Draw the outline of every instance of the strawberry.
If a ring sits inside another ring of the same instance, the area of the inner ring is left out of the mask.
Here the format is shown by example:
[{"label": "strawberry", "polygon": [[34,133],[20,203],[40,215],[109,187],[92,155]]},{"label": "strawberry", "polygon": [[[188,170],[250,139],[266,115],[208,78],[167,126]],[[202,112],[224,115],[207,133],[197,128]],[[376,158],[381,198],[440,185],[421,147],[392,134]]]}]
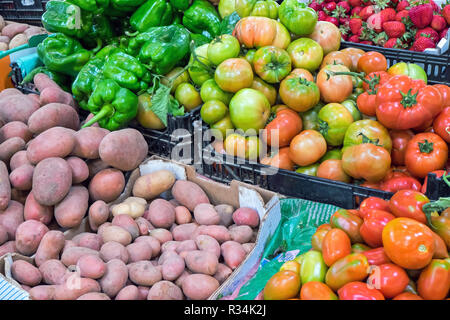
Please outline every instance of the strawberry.
[{"label": "strawberry", "polygon": [[450,24],[450,4],[448,4],[444,6],[441,12],[446,21],[449,26]]},{"label": "strawberry", "polygon": [[380,15],[382,16],[383,21],[394,21],[396,16],[396,12],[395,9],[391,8],[387,8],[380,11]]},{"label": "strawberry", "polygon": [[424,36],[429,38],[435,43],[436,43],[440,40],[439,35],[435,30],[430,27],[426,27],[428,28],[419,29],[416,33],[415,38],[416,39],[420,37],[424,37]]},{"label": "strawberry", "polygon": [[384,21],[383,20],[382,15],[381,17],[380,13],[378,13],[371,15],[367,20],[367,26],[372,29],[376,31],[374,32],[380,33],[383,29],[382,25]]},{"label": "strawberry", "polygon": [[375,9],[373,5],[369,5],[371,6],[364,7],[359,14],[359,15],[363,21],[366,21],[369,17],[375,13]]},{"label": "strawberry", "polygon": [[325,21],[326,21],[330,22],[336,25],[337,26],[339,26],[339,20],[335,17],[327,17]]},{"label": "strawberry", "polygon": [[394,21],[386,21],[388,22],[384,22],[382,26],[384,31],[385,31],[389,38],[398,38],[402,36],[405,32],[406,30],[405,26],[402,22]]},{"label": "strawberry", "polygon": [[359,16],[360,13],[363,8],[364,7],[358,6],[356,7],[354,7],[351,11],[350,17],[351,16]]},{"label": "strawberry", "polygon": [[441,31],[439,35],[441,39],[444,38],[448,38],[447,36],[449,28],[448,27],[446,28],[445,29]]},{"label": "strawberry", "polygon": [[359,35],[353,35],[349,37],[348,40],[348,41],[358,43],[359,41]]},{"label": "strawberry", "polygon": [[447,25],[446,20],[440,15],[433,15],[433,18],[431,23],[431,27],[438,32],[442,31]]},{"label": "strawberry", "polygon": [[348,2],[350,5],[350,6],[354,8],[355,7],[361,6],[362,5],[362,1],[360,0],[348,0]]},{"label": "strawberry", "polygon": [[408,18],[409,20],[409,14],[407,10],[403,10],[398,12],[397,13],[395,17],[395,21],[397,21],[402,22],[402,18]]},{"label": "strawberry", "polygon": [[413,46],[409,49],[413,51],[423,52],[425,49],[430,48],[435,48],[435,44],[434,41],[427,37],[426,37],[423,36],[419,37],[414,41]]},{"label": "strawberry", "polygon": [[420,28],[424,28],[430,24],[432,20],[433,16],[433,8],[430,3],[426,3],[424,4],[420,4],[409,9],[409,17],[416,27]]},{"label": "strawberry", "polygon": [[406,0],[400,0],[402,1],[398,1],[400,2],[398,3],[396,8],[397,12],[399,12],[406,9],[406,8],[410,6],[410,3]]},{"label": "strawberry", "polygon": [[327,21],[325,20],[329,17],[328,16],[324,11],[319,11],[318,14],[318,21]]},{"label": "strawberry", "polygon": [[336,8],[336,3],[334,2],[329,2],[324,5],[323,9],[328,15],[332,13]]},{"label": "strawberry", "polygon": [[344,9],[346,14],[349,14],[351,10],[351,8],[348,2],[346,1],[341,1],[337,3],[337,7],[342,7]]},{"label": "strawberry", "polygon": [[356,35],[361,33],[362,23],[362,19],[358,18],[351,18],[349,22],[349,27],[352,34]]}]

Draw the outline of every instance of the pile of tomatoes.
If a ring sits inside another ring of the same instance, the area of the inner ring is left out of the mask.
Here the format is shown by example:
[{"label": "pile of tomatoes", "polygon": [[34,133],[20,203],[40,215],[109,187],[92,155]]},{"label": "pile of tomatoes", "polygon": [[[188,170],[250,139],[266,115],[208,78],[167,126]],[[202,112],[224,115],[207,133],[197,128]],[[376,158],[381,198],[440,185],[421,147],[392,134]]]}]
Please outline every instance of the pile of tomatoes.
[{"label": "pile of tomatoes", "polygon": [[400,300],[441,300],[449,298],[450,280],[450,261],[448,251],[450,247],[450,197],[442,200],[443,206],[432,205],[426,196],[414,190],[400,190],[388,201],[373,197],[367,198],[361,204],[358,210],[350,210],[340,209],[331,216],[329,223],[318,227],[311,240],[312,249],[290,261],[285,262],[280,269],[267,283],[262,293],[265,300],[383,300],[387,299]]}]

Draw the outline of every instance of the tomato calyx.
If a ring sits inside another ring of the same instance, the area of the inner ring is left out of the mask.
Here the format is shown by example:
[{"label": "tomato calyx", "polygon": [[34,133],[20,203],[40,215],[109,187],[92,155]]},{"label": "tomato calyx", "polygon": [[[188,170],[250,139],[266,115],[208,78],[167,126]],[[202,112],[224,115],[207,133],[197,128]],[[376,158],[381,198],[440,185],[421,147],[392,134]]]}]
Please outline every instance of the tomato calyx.
[{"label": "tomato calyx", "polygon": [[402,104],[405,109],[413,106],[417,104],[417,98],[418,92],[417,92],[414,94],[412,94],[412,88],[411,90],[410,88],[406,94],[400,91],[401,96],[402,94],[402,99],[400,103]]},{"label": "tomato calyx", "polygon": [[419,149],[421,153],[425,153],[428,154],[432,152],[433,152],[433,142],[429,142],[426,138],[423,142],[418,142]]},{"label": "tomato calyx", "polygon": [[361,132],[356,136],[361,136],[362,138],[362,143],[365,144],[363,143],[368,143],[373,144],[377,146],[383,146],[379,144],[379,139],[371,139],[365,135]]}]

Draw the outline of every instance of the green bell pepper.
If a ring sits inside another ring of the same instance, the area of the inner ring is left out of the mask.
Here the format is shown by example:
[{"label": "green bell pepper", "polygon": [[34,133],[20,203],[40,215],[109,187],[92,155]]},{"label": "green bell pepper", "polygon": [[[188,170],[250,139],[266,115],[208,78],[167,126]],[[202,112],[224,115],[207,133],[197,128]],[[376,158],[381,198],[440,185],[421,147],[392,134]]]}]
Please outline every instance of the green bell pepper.
[{"label": "green bell pepper", "polygon": [[51,0],[46,4],[46,9],[41,18],[41,22],[47,31],[55,33],[62,33],[68,36],[79,38],[84,38],[92,27],[92,13],[81,10],[79,6],[72,4],[68,2]]},{"label": "green bell pepper", "polygon": [[131,91],[120,86],[116,81],[109,79],[105,79],[98,82],[88,101],[87,109],[95,116],[89,120],[83,127],[87,127],[97,122],[101,127],[111,131],[120,129],[127,126],[129,122],[136,117],[138,109],[138,97]]},{"label": "green bell pepper", "polygon": [[171,24],[173,20],[173,9],[171,4],[165,0],[148,0],[135,11],[132,15],[130,19],[130,23],[134,30],[141,32],[145,32],[152,27],[162,26]]},{"label": "green bell pepper", "polygon": [[108,0],[70,0],[66,2],[68,2],[74,4],[78,6],[83,10],[96,13],[100,13],[109,6],[110,1]]},{"label": "green bell pepper", "polygon": [[206,0],[194,0],[192,5],[184,12],[183,21],[183,25],[192,32],[199,34],[208,35],[211,39],[219,35],[220,27],[220,18],[218,13],[214,6],[210,2]]},{"label": "green bell pepper", "polygon": [[81,46],[80,42],[61,33],[55,33],[49,35],[46,39],[37,46],[37,50],[38,56],[47,68],[52,71],[58,72],[72,76],[76,76],[83,66],[89,61],[93,54],[92,52],[85,49]]},{"label": "green bell pepper", "polygon": [[188,9],[192,2],[192,0],[169,0],[170,3],[175,10],[184,11]]}]

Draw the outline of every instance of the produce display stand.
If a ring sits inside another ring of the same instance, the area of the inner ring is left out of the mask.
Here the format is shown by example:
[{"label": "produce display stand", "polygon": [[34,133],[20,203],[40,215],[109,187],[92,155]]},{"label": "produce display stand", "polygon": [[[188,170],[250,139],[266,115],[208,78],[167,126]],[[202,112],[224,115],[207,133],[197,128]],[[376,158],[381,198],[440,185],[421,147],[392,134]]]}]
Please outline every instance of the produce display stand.
[{"label": "produce display stand", "polygon": [[45,9],[45,6],[48,1],[46,0],[23,0],[25,1],[17,0],[0,0],[0,15],[6,20],[29,24],[32,25],[41,26],[41,17]]}]

